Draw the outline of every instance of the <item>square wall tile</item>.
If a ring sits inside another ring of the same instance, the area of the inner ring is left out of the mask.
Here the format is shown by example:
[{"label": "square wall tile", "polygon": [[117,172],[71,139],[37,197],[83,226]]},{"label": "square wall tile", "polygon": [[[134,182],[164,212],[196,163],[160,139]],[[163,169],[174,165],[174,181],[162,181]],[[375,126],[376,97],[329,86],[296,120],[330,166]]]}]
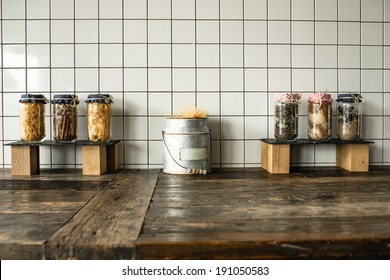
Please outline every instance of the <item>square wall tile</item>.
[{"label": "square wall tile", "polygon": [[336,145],[315,145],[315,159],[316,163],[330,163],[335,164],[336,160]]},{"label": "square wall tile", "polygon": [[318,68],[336,68],[337,66],[337,46],[315,46],[315,67]]},{"label": "square wall tile", "polygon": [[195,101],[195,93],[193,92],[177,92],[173,93],[173,111],[174,113],[179,112],[184,108],[190,106],[195,106],[196,102]]},{"label": "square wall tile", "polygon": [[245,69],[245,91],[266,91],[267,89],[267,71],[264,69]]},{"label": "square wall tile", "polygon": [[279,20],[290,19],[290,2],[292,1],[286,0],[274,0],[272,1],[268,1],[268,19],[271,20]]},{"label": "square wall tile", "polygon": [[286,21],[269,21],[268,24],[268,43],[272,44],[275,43],[290,43],[290,22]]},{"label": "square wall tile", "polygon": [[151,67],[171,67],[171,46],[167,44],[149,44],[148,47],[148,66]]},{"label": "square wall tile", "polygon": [[243,93],[242,93],[221,92],[221,114],[224,115],[243,115],[243,102],[244,100]]},{"label": "square wall tile", "polygon": [[51,47],[47,44],[44,44],[40,45],[28,45],[27,48],[27,67],[49,67],[50,63],[49,54],[49,47]]},{"label": "square wall tile", "polygon": [[221,163],[226,164],[241,164],[243,163],[244,155],[244,141],[221,141]]},{"label": "square wall tile", "polygon": [[362,107],[363,107],[363,114],[366,115],[379,115],[379,116],[384,114],[383,110],[384,94],[382,93],[366,93],[368,94],[364,94],[363,99],[364,97],[365,102]]},{"label": "square wall tile", "polygon": [[[386,116],[385,118],[384,116],[384,127],[389,127],[390,123],[390,117]],[[384,138],[386,139],[390,139],[390,129],[389,131],[388,129],[384,131]]]},{"label": "square wall tile", "polygon": [[51,43],[74,43],[74,21],[72,20],[52,20],[51,23]]},{"label": "square wall tile", "polygon": [[147,115],[148,109],[147,107],[148,95],[146,92],[126,92],[124,96],[124,109],[125,115]]},{"label": "square wall tile", "polygon": [[43,92],[50,91],[50,70],[48,69],[28,69],[27,72],[27,91],[30,92]]},{"label": "square wall tile", "polygon": [[[145,91],[148,89],[147,80],[147,69],[145,68],[141,68],[139,69],[124,69],[124,84],[125,88],[123,89],[126,91]],[[151,69],[148,71],[152,71]]]},{"label": "square wall tile", "polygon": [[362,70],[361,73],[361,91],[364,92],[379,92],[383,91],[382,84],[382,71],[380,70]]},{"label": "square wall tile", "polygon": [[360,0],[344,0],[342,1],[338,1],[338,19],[342,21],[359,21],[360,19]]},{"label": "square wall tile", "polygon": [[362,45],[382,45],[382,23],[362,23],[361,28],[361,41]]},{"label": "square wall tile", "polygon": [[266,43],[267,41],[267,27],[266,22],[262,21],[245,21],[244,24],[244,39],[245,43]]},{"label": "square wall tile", "polygon": [[124,66],[127,67],[146,67],[147,65],[147,45],[145,44],[125,44],[124,47]]},{"label": "square wall tile", "polygon": [[75,42],[78,43],[98,43],[98,36],[99,38],[98,29],[98,24],[99,26],[98,20],[76,20],[75,23]]},{"label": "square wall tile", "polygon": [[19,67],[25,67],[26,61],[26,56],[25,58],[26,53],[24,45],[4,45],[3,48],[3,67],[12,67],[10,68]]},{"label": "square wall tile", "polygon": [[291,91],[291,70],[289,69],[271,69],[268,71],[269,75],[268,77],[269,89],[271,91]]},{"label": "square wall tile", "polygon": [[124,3],[124,17],[133,19],[136,18],[143,18],[143,19],[147,18],[147,4],[148,0],[125,0]]},{"label": "square wall tile", "polygon": [[197,19],[218,19],[219,17],[219,0],[196,0],[196,15]]},{"label": "square wall tile", "polygon": [[244,48],[245,55],[244,60],[245,67],[266,67],[267,65],[267,46],[263,45],[245,45]]},{"label": "square wall tile", "polygon": [[242,19],[243,17],[243,0],[225,0],[221,2],[220,3],[220,13],[221,19]]},{"label": "square wall tile", "polygon": [[195,47],[197,47],[197,66],[200,67],[219,67],[219,45],[199,45],[199,44]]},{"label": "square wall tile", "polygon": [[338,25],[338,40],[339,44],[353,44],[360,45],[360,30],[361,24],[358,22],[339,22]]},{"label": "square wall tile", "polygon": [[267,0],[245,0],[244,3],[244,15],[245,19],[259,20],[263,20],[267,18]]},{"label": "square wall tile", "polygon": [[76,44],[75,47],[75,66],[78,67],[97,67],[99,58],[98,53],[98,45],[96,44]]},{"label": "square wall tile", "polygon": [[356,69],[342,69],[340,70],[339,71],[339,90],[342,91],[360,91],[360,70]]},{"label": "square wall tile", "polygon": [[166,126],[166,117],[149,117],[149,139],[154,140],[162,140],[162,131],[165,130]]},{"label": "square wall tile", "polygon": [[243,70],[241,69],[221,69],[221,90],[224,91],[242,91],[243,87]]},{"label": "square wall tile", "polygon": [[173,21],[172,22],[172,43],[194,43],[195,41],[195,21],[189,20],[184,21],[180,20],[175,20]]},{"label": "square wall tile", "polygon": [[[122,92],[109,92],[109,93],[112,97],[114,101],[113,105],[112,106],[112,116],[115,117],[115,120],[112,120],[123,126],[124,109],[123,108],[123,96]],[[122,133],[119,137],[123,137]],[[119,128],[122,130],[123,130],[123,128]]]},{"label": "square wall tile", "polygon": [[[390,45],[390,23],[384,23],[384,44],[386,45]],[[390,11],[390,8],[389,9]]]},{"label": "square wall tile", "polygon": [[3,27],[2,36],[2,42],[5,43],[25,43],[25,21],[23,20],[2,20],[2,29]]},{"label": "square wall tile", "polygon": [[99,18],[104,19],[109,19],[122,18],[122,0],[99,0]]},{"label": "square wall tile", "polygon": [[122,74],[122,69],[100,69],[100,90],[109,92],[112,91],[122,91],[123,89]]},{"label": "square wall tile", "polygon": [[[268,118],[265,116],[252,116],[248,117],[245,117],[245,139],[256,140],[267,137],[267,126]],[[260,142],[259,145],[260,147]]]},{"label": "square wall tile", "polygon": [[268,63],[269,67],[290,67],[290,46],[280,45],[269,45],[268,50]]},{"label": "square wall tile", "polygon": [[295,21],[293,22],[292,23],[292,43],[295,44],[312,44],[314,41],[314,24],[313,22],[299,21]]},{"label": "square wall tile", "polygon": [[314,16],[314,0],[294,0],[296,1],[292,1],[291,6],[292,4],[292,20],[313,20]]},{"label": "square wall tile", "polygon": [[98,17],[98,10],[99,0],[79,0],[75,1],[75,17],[78,19],[97,19]]},{"label": "square wall tile", "polygon": [[25,69],[3,69],[3,91],[5,92],[22,91],[22,92],[26,90],[26,76]]},{"label": "square wall tile", "polygon": [[384,47],[384,68],[390,68],[390,47]]},{"label": "square wall tile", "polygon": [[313,164],[314,162],[314,145],[294,145],[292,149],[291,150],[291,163],[294,164]]},{"label": "square wall tile", "polygon": [[245,163],[254,164],[258,164],[260,167],[261,159],[261,148],[260,141],[256,140],[248,140],[244,142],[245,144]]},{"label": "square wall tile", "polygon": [[297,92],[306,91],[310,91],[314,90],[314,69],[293,69],[292,72],[292,91],[299,91]]},{"label": "square wall tile", "polygon": [[72,69],[52,69],[51,74],[51,87],[52,91],[60,91],[65,92],[70,91],[74,91],[74,70]]},{"label": "square wall tile", "polygon": [[20,95],[22,94],[16,93],[3,93],[2,96],[2,101],[4,105],[8,104],[12,104],[15,106],[4,106],[2,115],[8,117],[12,116],[15,117],[19,117],[20,113],[19,104]]},{"label": "square wall tile", "polygon": [[337,8],[338,0],[316,0],[315,3],[315,19],[318,20],[337,20]]},{"label": "square wall tile", "polygon": [[358,46],[339,46],[338,51],[338,67],[341,68],[360,68],[360,47]]},{"label": "square wall tile", "polygon": [[219,77],[220,79],[220,70],[218,69],[197,69],[197,90],[200,91],[219,91],[220,82]]},{"label": "square wall tile", "polygon": [[99,37],[100,43],[122,43],[122,21],[120,20],[100,20],[99,23],[100,23],[99,28],[100,32]]},{"label": "square wall tile", "polygon": [[216,92],[198,92],[197,97],[197,106],[207,111],[208,115],[219,115],[220,113],[220,94]]},{"label": "square wall tile", "polygon": [[149,114],[151,116],[159,116],[161,115],[166,116],[171,114],[171,93],[156,92],[153,92],[149,93],[149,104],[148,102]]},{"label": "square wall tile", "polygon": [[27,42],[30,43],[48,43],[50,42],[49,35],[49,20],[31,20],[27,21]]},{"label": "square wall tile", "polygon": [[25,1],[23,0],[3,0],[2,3],[2,18],[5,19],[23,19],[25,16]]},{"label": "square wall tile", "polygon": [[315,85],[316,89],[323,91],[325,90],[332,91],[337,91],[338,87],[337,86],[338,77],[337,79],[337,70],[335,69],[316,69],[315,81]]},{"label": "square wall tile", "polygon": [[337,44],[337,23],[335,22],[316,22],[315,27],[315,43],[318,44]]},{"label": "square wall tile", "polygon": [[146,43],[147,41],[147,21],[145,20],[125,20],[124,23],[124,42],[127,43]]},{"label": "square wall tile", "polygon": [[149,43],[170,43],[171,41],[171,21],[167,20],[149,20],[148,23],[148,37]]},{"label": "square wall tile", "polygon": [[173,67],[194,67],[195,65],[195,45],[191,44],[192,45],[173,45],[172,48],[172,52],[173,58],[172,56]]},{"label": "square wall tile", "polygon": [[383,159],[384,163],[390,163],[390,140],[387,140],[383,141]]},{"label": "square wall tile", "polygon": [[242,43],[243,41],[243,22],[241,21],[221,21],[221,28],[220,33],[221,39],[221,43]]},{"label": "square wall tile", "polygon": [[361,3],[361,20],[364,21],[382,21],[383,17],[383,1],[381,0],[362,0]]},{"label": "square wall tile", "polygon": [[149,13],[148,15],[150,19],[167,19],[171,18],[171,0],[148,0],[148,5]]},{"label": "square wall tile", "polygon": [[[212,116],[208,118],[207,125],[211,132],[211,139],[214,140],[218,139],[219,141],[221,138],[221,121],[219,117],[212,117]],[[212,145],[216,143],[214,142],[212,142]],[[212,148],[213,151],[214,147],[214,145]]]},{"label": "square wall tile", "polygon": [[124,142],[125,154],[125,164],[147,164],[148,158],[147,160],[148,150],[148,146],[147,141],[126,141]]},{"label": "square wall tile", "polygon": [[74,47],[73,45],[65,44],[52,44],[51,47],[51,67],[74,67]]},{"label": "square wall tile", "polygon": [[70,0],[51,0],[51,18],[56,19],[72,19],[74,16],[74,1]]},{"label": "square wall tile", "polygon": [[364,68],[381,68],[383,67],[382,48],[383,47],[371,46],[362,46],[361,49],[361,67]]},{"label": "square wall tile", "polygon": [[124,132],[124,136],[126,140],[146,140],[147,138],[147,118],[145,117],[125,117],[124,121],[124,125],[125,129]]},{"label": "square wall tile", "polygon": [[52,148],[52,164],[65,165],[71,164],[75,164],[76,162],[76,156],[75,147],[70,146],[66,147],[62,147],[54,146]]},{"label": "square wall tile", "polygon": [[242,67],[243,65],[243,46],[241,45],[221,45],[221,66],[224,67]]},{"label": "square wall tile", "polygon": [[390,94],[388,93],[384,93],[384,103],[385,101],[384,108],[384,114],[386,115],[390,115]]},{"label": "square wall tile", "polygon": [[221,161],[221,142],[218,140],[213,141],[212,139],[211,144],[212,148],[211,163],[211,167],[221,167],[220,163]]},{"label": "square wall tile", "polygon": [[173,0],[172,3],[172,18],[175,19],[194,19],[195,17],[195,1],[197,0]]},{"label": "square wall tile", "polygon": [[383,117],[379,116],[363,116],[362,120],[363,134],[363,138],[366,139],[381,139],[382,137],[382,130],[377,128],[379,127],[383,127]]},{"label": "square wall tile", "polygon": [[152,165],[162,165],[163,163],[163,150],[164,148],[163,141],[149,141],[149,164]]},{"label": "square wall tile", "polygon": [[148,86],[150,91],[171,91],[171,86],[172,88],[171,81],[171,69],[168,68],[164,69],[153,69],[151,68],[148,70],[149,74],[149,84]]},{"label": "square wall tile", "polygon": [[314,67],[314,46],[302,45],[293,45],[292,48],[292,67],[296,68],[297,67],[301,67],[310,68]]},{"label": "square wall tile", "polygon": [[3,117],[3,126],[4,140],[11,140],[9,141],[19,140],[20,138],[20,119],[17,117]]},{"label": "square wall tile", "polygon": [[382,163],[383,161],[383,152],[382,141],[373,141],[376,143],[370,144],[369,150],[370,148],[369,161],[371,163]]},{"label": "square wall tile", "polygon": [[52,147],[46,147],[42,146],[44,147],[40,147],[39,152],[39,158],[40,168],[42,168],[42,165],[46,165],[45,164],[49,165],[53,162],[51,162],[52,151]]},{"label": "square wall tile", "polygon": [[197,40],[197,43],[219,43],[219,22],[215,21],[197,21],[196,26],[197,32],[196,36]]},{"label": "square wall tile", "polygon": [[98,69],[86,69],[80,68],[82,69],[76,69],[76,90],[79,91],[98,91]]},{"label": "square wall tile", "polygon": [[195,70],[193,69],[173,69],[173,91],[195,91]]},{"label": "square wall tile", "polygon": [[267,114],[267,109],[268,97],[266,92],[246,92],[245,95],[245,115],[261,115],[266,116]]}]

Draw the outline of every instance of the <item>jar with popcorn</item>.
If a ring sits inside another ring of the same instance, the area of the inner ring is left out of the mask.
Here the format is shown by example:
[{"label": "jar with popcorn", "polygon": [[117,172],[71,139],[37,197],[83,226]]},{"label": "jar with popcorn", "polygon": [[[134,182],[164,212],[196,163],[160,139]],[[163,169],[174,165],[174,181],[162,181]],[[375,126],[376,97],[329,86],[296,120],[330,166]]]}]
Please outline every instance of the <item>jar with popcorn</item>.
[{"label": "jar with popcorn", "polygon": [[29,142],[40,142],[46,137],[45,130],[45,105],[49,101],[41,94],[23,94],[19,100],[20,106],[20,136],[22,141]]},{"label": "jar with popcorn", "polygon": [[320,93],[316,94],[309,95],[308,104],[308,135],[309,139],[319,141],[330,140],[332,131],[331,127],[332,105],[333,101],[330,94],[324,93]]},{"label": "jar with popcorn", "polygon": [[300,93],[281,93],[276,96],[275,103],[274,126],[274,136],[276,140],[292,141],[296,139],[298,135],[298,112],[301,95]]},{"label": "jar with popcorn", "polygon": [[90,141],[95,142],[108,142],[111,138],[111,126],[112,108],[113,101],[112,97],[108,94],[92,94],[88,96],[86,101],[87,105],[88,129],[88,136]]}]

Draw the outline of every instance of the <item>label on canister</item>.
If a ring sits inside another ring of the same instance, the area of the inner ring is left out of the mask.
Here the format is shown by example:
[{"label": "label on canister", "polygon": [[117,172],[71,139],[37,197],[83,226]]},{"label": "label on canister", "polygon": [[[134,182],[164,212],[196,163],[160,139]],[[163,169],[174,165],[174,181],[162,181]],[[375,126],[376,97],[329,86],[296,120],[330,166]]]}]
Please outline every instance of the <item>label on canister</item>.
[{"label": "label on canister", "polygon": [[183,148],[181,149],[180,150],[180,160],[207,160],[208,158],[208,149],[206,148]]}]

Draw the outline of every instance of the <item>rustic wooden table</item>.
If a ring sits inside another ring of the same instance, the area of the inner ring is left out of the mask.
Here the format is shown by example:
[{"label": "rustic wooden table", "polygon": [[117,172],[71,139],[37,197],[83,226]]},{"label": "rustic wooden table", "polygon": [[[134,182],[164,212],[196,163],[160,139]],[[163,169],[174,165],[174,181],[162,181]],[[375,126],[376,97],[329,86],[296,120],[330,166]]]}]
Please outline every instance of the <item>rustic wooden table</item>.
[{"label": "rustic wooden table", "polygon": [[344,258],[390,258],[390,167],[371,167],[370,172],[352,173],[336,167],[295,169],[291,174],[273,175],[261,169],[218,169],[205,176],[193,175],[166,175],[157,170],[124,170],[99,176],[82,176],[81,171],[45,171],[33,176],[11,176],[8,170],[0,172],[0,259],[255,259]]}]

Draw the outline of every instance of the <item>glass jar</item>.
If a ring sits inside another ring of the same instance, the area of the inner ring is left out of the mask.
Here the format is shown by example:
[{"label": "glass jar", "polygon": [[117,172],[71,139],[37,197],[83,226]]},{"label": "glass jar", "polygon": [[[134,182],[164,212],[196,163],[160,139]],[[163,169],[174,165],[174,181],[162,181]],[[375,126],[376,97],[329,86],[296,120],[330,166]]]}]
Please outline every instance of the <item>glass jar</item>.
[{"label": "glass jar", "polygon": [[45,106],[48,102],[44,95],[38,94],[24,94],[19,101],[20,105],[20,136],[23,141],[28,142],[41,142],[45,137]]},{"label": "glass jar", "polygon": [[65,95],[54,95],[54,96],[51,102],[53,105],[53,125],[54,135],[53,137],[55,141],[64,142],[74,142],[77,138],[77,105],[79,102],[77,96],[73,95]]},{"label": "glass jar", "polygon": [[332,104],[333,101],[330,94],[322,93],[324,94],[313,94],[309,96],[308,103],[308,135],[309,139],[319,141],[330,140],[332,131],[331,128]]},{"label": "glass jar", "polygon": [[362,134],[362,96],[359,94],[354,94],[349,93],[345,94],[339,94],[337,100],[337,135],[338,139],[342,140],[351,141],[360,139]]},{"label": "glass jar", "polygon": [[112,97],[108,94],[92,94],[88,96],[86,101],[87,105],[88,125],[88,136],[90,141],[95,142],[108,142],[111,138],[111,120],[112,112],[111,105],[113,102]]},{"label": "glass jar", "polygon": [[283,140],[292,141],[296,139],[298,135],[298,116],[299,102],[301,95],[297,93],[284,93],[277,95],[275,102],[274,127],[274,136],[276,140]]}]

